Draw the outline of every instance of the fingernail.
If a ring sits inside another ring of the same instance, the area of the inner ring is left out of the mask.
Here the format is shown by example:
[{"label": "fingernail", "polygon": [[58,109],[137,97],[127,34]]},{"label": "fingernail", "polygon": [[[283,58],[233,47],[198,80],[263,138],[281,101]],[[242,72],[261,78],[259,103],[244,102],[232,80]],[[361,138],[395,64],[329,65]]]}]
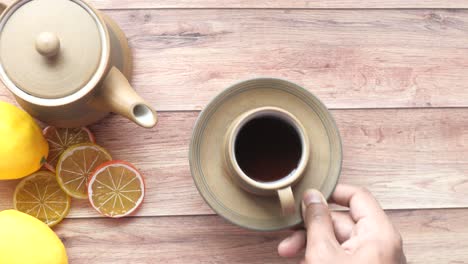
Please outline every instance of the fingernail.
[{"label": "fingernail", "polygon": [[278,251],[283,251],[284,248],[288,248],[288,245],[292,238],[291,236],[286,238],[283,241],[282,240],[278,246]]},{"label": "fingernail", "polygon": [[309,190],[305,193],[303,201],[304,201],[305,206],[308,206],[312,204],[323,204],[327,205],[326,199],[323,196],[319,191],[312,189],[310,190]]}]

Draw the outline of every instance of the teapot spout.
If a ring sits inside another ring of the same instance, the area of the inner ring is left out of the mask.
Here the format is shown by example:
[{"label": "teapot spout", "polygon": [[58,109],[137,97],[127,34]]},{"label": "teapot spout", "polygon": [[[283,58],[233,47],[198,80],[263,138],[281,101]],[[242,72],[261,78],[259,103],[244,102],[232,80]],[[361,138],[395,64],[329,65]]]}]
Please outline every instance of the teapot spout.
[{"label": "teapot spout", "polygon": [[148,105],[144,103],[139,103],[135,105],[134,106],[132,110],[133,112],[131,120],[141,126],[146,128],[150,128],[154,127],[157,123],[157,115],[155,111]]},{"label": "teapot spout", "polygon": [[157,122],[157,112],[137,94],[131,86],[123,74],[114,66],[109,72],[104,81],[98,93],[98,100],[102,107],[104,107],[109,111],[123,116],[137,124],[145,128],[151,128],[155,126]]}]

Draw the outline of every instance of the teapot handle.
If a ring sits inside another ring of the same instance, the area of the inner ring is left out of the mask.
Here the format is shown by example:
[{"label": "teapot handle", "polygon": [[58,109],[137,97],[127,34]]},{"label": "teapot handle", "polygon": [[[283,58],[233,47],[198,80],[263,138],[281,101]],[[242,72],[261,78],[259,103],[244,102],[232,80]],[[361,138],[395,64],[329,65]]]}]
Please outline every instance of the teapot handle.
[{"label": "teapot handle", "polygon": [[97,98],[98,103],[108,111],[121,115],[141,126],[147,128],[151,128],[155,126],[157,122],[157,114],[152,107],[143,100],[133,89],[124,75],[115,67],[112,68],[107,75],[98,91]]}]

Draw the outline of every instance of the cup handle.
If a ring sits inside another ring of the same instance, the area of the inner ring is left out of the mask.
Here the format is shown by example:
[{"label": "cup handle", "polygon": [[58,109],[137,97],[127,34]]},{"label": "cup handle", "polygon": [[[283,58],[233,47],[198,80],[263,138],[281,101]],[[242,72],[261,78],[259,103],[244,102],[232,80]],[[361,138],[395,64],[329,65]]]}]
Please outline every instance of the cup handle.
[{"label": "cup handle", "polygon": [[287,216],[292,215],[296,212],[296,205],[294,195],[290,186],[289,186],[285,188],[277,191],[278,195],[281,205],[283,216]]},{"label": "cup handle", "polygon": [[150,128],[155,126],[157,122],[157,114],[154,109],[141,98],[133,89],[124,75],[116,67],[112,67],[108,74],[105,78],[101,88],[99,90],[97,97],[98,103],[108,111],[116,113],[125,117],[139,125],[146,128]]}]

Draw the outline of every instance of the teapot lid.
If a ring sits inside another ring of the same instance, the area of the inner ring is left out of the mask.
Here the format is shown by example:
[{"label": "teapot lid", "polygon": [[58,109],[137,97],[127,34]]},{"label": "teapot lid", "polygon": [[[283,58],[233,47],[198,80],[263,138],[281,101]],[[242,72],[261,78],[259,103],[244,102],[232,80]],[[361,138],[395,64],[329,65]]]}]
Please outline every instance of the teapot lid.
[{"label": "teapot lid", "polygon": [[80,0],[20,0],[8,8],[4,13],[0,21],[0,75],[4,82],[17,96],[29,99],[60,99],[69,98],[71,102],[85,95],[97,85],[107,68],[109,57],[109,38],[107,30],[103,21],[92,8]]}]

